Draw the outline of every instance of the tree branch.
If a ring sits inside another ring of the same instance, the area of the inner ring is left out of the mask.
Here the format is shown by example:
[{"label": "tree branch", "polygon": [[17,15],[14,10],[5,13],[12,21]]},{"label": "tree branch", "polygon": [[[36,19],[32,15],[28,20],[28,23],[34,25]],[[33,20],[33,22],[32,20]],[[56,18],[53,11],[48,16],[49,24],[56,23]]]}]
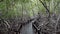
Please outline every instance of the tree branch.
[{"label": "tree branch", "polygon": [[50,23],[50,19],[49,21],[50,17],[50,12],[46,5],[40,0],[39,0],[46,9],[48,14],[48,20]]},{"label": "tree branch", "polygon": [[49,10],[45,4],[40,0],[39,0],[46,9],[49,13]]},{"label": "tree branch", "polygon": [[4,20],[4,21],[8,27],[9,29],[10,27],[10,26],[7,21]]}]

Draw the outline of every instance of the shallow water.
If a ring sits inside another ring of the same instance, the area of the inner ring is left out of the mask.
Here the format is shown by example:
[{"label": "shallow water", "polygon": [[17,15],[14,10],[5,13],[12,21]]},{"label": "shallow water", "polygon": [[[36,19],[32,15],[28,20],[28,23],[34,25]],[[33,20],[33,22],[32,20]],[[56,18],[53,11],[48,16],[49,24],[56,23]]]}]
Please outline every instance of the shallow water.
[{"label": "shallow water", "polygon": [[33,32],[32,23],[28,23],[30,24],[23,25],[23,26],[21,30],[21,34],[35,34]]}]

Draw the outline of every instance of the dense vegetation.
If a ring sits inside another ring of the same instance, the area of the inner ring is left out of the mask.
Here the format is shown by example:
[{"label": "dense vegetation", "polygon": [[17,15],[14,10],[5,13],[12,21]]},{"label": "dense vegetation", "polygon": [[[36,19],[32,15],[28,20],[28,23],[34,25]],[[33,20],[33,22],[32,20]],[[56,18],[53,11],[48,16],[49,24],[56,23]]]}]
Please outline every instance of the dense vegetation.
[{"label": "dense vegetation", "polygon": [[[60,1],[58,0],[1,0],[0,3],[0,13],[3,13],[0,15],[4,18],[9,18],[10,17],[11,18],[20,16],[21,17],[23,16],[21,15],[33,16],[39,12],[43,12],[41,13],[46,14],[46,12],[47,10],[50,11],[51,14],[52,12],[55,13],[57,13],[58,15],[59,11],[60,6],[59,8]],[[41,1],[42,1],[42,2],[41,3]]]},{"label": "dense vegetation", "polygon": [[[2,33],[2,34],[7,34],[9,33],[12,34],[12,32],[11,31],[14,31],[13,33],[15,34],[14,32],[19,32],[20,33],[20,29],[21,29],[21,27],[23,27],[23,25],[25,25],[31,22],[31,21],[34,21],[32,24],[34,28],[33,29],[35,28],[37,31],[35,31],[36,34],[38,32],[38,34],[41,32],[41,34],[44,34],[45,33],[45,34],[48,34],[49,33],[49,34],[56,34],[56,32],[59,32],[60,30],[58,31],[59,28],[59,25],[60,25],[59,23],[60,23],[60,14],[59,13],[60,13],[60,0],[0,0],[0,33]],[[14,29],[14,27],[17,27]],[[42,31],[40,31],[40,28]],[[4,33],[2,33],[3,31]],[[46,33],[46,32],[48,32],[48,33]],[[18,34],[18,33],[15,33]],[[34,25],[36,25],[34,26]],[[15,30],[17,30],[15,31]],[[45,31],[47,31],[45,32]],[[17,24],[18,24],[18,25]],[[16,26],[17,25],[17,26]],[[36,26],[36,27],[35,27]],[[42,32],[43,32],[43,33]]]}]

